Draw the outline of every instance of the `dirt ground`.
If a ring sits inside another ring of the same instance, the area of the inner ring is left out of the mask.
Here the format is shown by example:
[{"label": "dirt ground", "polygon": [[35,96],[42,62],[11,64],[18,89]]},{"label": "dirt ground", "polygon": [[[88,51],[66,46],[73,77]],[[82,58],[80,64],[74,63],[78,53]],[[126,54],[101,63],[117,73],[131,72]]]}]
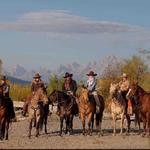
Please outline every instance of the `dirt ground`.
[{"label": "dirt ground", "polygon": [[[59,131],[59,117],[54,114],[50,116],[49,115],[48,126],[48,134],[46,135],[42,132],[40,136],[37,139],[34,135],[36,130],[33,130],[32,135],[33,135],[31,139],[30,140],[27,136],[28,132],[28,123],[27,119],[21,121],[15,122],[12,123],[10,127],[9,134],[9,140],[7,141],[0,141],[0,148],[3,149],[5,148],[10,149],[53,149],[51,148],[58,149],[103,149],[107,148],[111,149],[115,148],[116,149],[149,149],[150,147],[150,139],[141,137],[141,135],[138,135],[137,128],[135,128],[134,123],[133,121],[131,124],[131,132],[129,135],[125,135],[125,134],[121,136],[119,134],[115,136],[112,135],[112,123],[109,114],[107,114],[107,116],[104,115],[102,126],[103,132],[103,136],[100,137],[94,132],[92,136],[83,136],[82,133],[81,122],[77,116],[74,120],[74,131],[73,135],[67,135],[63,134],[62,138],[58,135]],[[120,122],[118,119],[117,124],[117,128]]]}]

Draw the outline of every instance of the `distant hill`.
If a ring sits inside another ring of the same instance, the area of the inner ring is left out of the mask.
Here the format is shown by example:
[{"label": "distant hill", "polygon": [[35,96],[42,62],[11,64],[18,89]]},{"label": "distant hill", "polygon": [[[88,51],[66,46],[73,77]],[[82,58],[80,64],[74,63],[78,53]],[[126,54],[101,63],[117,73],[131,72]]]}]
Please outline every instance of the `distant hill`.
[{"label": "distant hill", "polygon": [[29,83],[31,82],[27,81],[13,77],[9,76],[7,77],[10,82],[13,83],[22,84],[20,85],[31,84]]},{"label": "distant hill", "polygon": [[59,78],[64,76],[65,72],[68,72],[73,73],[73,78],[78,81],[84,80],[88,79],[87,78],[86,74],[91,70],[92,70],[97,73],[99,77],[102,76],[105,71],[105,67],[106,68],[111,65],[120,62],[120,59],[113,55],[109,55],[105,57],[104,58],[104,59],[97,61],[91,61],[89,62],[85,65],[77,64],[79,63],[75,62],[68,64],[61,64],[57,67],[56,68],[51,70],[51,69],[42,68],[42,67],[38,70],[28,70],[26,69],[22,66],[18,65],[14,66],[11,68],[10,69],[4,68],[4,74],[11,77],[12,81],[15,82],[23,84],[29,83],[33,78],[33,77],[37,71],[38,72],[42,75],[42,80],[47,83],[48,83],[51,76],[55,74]]}]

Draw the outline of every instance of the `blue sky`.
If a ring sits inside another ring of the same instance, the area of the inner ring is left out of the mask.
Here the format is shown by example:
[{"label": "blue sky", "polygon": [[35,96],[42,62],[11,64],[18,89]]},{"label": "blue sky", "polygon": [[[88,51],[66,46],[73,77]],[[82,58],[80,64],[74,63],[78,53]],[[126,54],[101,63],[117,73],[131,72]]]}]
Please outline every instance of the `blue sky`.
[{"label": "blue sky", "polygon": [[28,69],[37,69],[41,67],[51,68],[55,68],[60,64],[68,64],[75,61],[83,65],[93,60],[100,60],[109,54],[113,54],[123,58],[130,57],[134,54],[136,54],[138,49],[141,48],[150,49],[150,8],[149,10],[150,0],[0,0],[0,57],[3,61],[6,68],[19,64]]}]

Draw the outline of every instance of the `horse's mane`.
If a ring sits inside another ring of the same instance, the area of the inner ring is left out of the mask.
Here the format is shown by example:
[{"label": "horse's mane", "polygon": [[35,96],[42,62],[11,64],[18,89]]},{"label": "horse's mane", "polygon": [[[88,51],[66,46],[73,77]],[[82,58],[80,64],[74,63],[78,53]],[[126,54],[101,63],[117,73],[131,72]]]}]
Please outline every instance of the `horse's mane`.
[{"label": "horse's mane", "polygon": [[149,93],[145,91],[141,86],[137,85],[138,91],[139,89],[140,94],[147,94]]},{"label": "horse's mane", "polygon": [[65,92],[57,90],[58,93],[66,99],[70,98],[68,97],[70,96],[65,93]]},{"label": "horse's mane", "polygon": [[57,92],[58,94],[66,99],[70,98],[69,97],[65,92],[59,90],[55,90],[49,95],[52,95]]}]

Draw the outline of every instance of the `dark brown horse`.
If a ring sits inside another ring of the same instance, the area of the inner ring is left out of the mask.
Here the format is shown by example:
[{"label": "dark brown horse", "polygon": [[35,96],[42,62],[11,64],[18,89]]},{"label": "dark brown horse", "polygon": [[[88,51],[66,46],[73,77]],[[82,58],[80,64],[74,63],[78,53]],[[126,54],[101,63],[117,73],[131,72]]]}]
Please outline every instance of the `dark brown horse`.
[{"label": "dark brown horse", "polygon": [[0,87],[0,138],[2,141],[5,137],[5,140],[8,140],[8,134],[9,126],[11,119],[11,114],[9,112],[11,111],[7,108],[9,108],[8,105],[9,104],[7,99],[3,96],[3,89],[1,85]]},{"label": "dark brown horse", "polygon": [[[90,93],[89,92],[86,87],[82,86],[81,89],[80,93],[81,93],[79,97],[79,104],[78,102],[79,108],[80,118],[81,118],[83,129],[83,135],[85,135],[85,126],[86,116],[88,119],[88,134],[91,135],[93,130],[94,119],[94,115],[96,111],[96,104],[94,98],[94,96]],[[100,111],[97,115],[96,113],[96,127],[99,132],[100,135],[101,133],[101,125],[102,121],[103,113],[105,106],[104,100],[102,96],[98,95],[99,96],[100,104]]]},{"label": "dark brown horse", "polygon": [[133,83],[131,86],[129,91],[127,95],[127,98],[131,98],[132,96],[136,96],[139,103],[139,107],[138,107],[140,115],[141,118],[143,122],[144,132],[143,136],[145,136],[147,134],[148,137],[150,134],[150,93],[147,92],[143,90],[144,89],[140,87],[137,83]]},{"label": "dark brown horse", "polygon": [[50,95],[49,97],[52,104],[57,103],[58,108],[59,106],[60,113],[59,118],[60,116],[60,136],[62,136],[63,122],[65,119],[66,123],[66,133],[65,131],[66,135],[68,132],[69,136],[71,132],[73,127],[73,119],[75,108],[74,102],[73,102],[71,97],[65,93],[57,90],[54,90]]}]

